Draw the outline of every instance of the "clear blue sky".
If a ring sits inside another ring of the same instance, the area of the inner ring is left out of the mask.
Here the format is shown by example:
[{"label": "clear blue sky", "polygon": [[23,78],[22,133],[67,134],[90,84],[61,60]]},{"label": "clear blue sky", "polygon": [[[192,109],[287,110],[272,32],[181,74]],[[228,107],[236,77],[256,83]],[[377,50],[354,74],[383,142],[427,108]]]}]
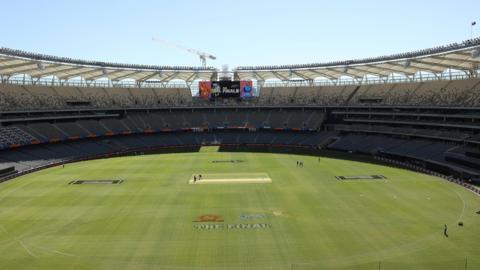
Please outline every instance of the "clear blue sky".
[{"label": "clear blue sky", "polygon": [[194,55],[150,41],[152,36],[157,37],[214,54],[219,58],[210,64],[219,68],[223,64],[229,64],[230,68],[242,65],[265,65],[296,64],[368,57],[414,50],[465,40],[470,37],[470,22],[477,21],[474,37],[480,35],[480,0],[430,0],[376,1],[264,0],[244,0],[240,1],[204,0],[110,1],[72,0],[68,1],[50,0],[0,0],[0,46],[54,55],[93,60],[141,64],[176,65],[200,65],[198,59]]}]

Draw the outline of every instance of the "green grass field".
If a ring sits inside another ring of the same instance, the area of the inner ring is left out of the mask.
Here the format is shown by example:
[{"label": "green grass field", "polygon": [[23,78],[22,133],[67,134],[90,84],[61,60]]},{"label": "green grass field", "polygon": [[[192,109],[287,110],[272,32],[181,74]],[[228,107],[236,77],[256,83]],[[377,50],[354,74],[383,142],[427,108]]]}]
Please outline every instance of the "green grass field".
[{"label": "green grass field", "polygon": [[[204,151],[197,153],[150,155],[106,159],[69,164],[65,168],[55,167],[0,184],[0,269],[209,269],[452,269],[464,269],[467,257],[467,269],[480,269],[480,215],[474,212],[480,210],[480,197],[465,189],[441,179],[404,170],[349,161],[301,156],[282,154],[230,153]],[[196,173],[212,174],[265,173],[272,179],[271,183],[252,184],[240,183],[205,185],[188,184],[188,180]],[[385,175],[387,180],[337,180],[334,176],[373,175]],[[96,180],[100,179],[123,179],[122,184],[67,184],[73,180]],[[193,222],[201,215],[217,215],[223,222]],[[242,160],[242,163],[213,163],[214,160]],[[448,224],[448,238],[443,236],[443,224]],[[303,169],[296,166],[297,160],[305,162]],[[252,226],[243,224],[266,224],[267,227]],[[463,228],[456,225],[460,219],[464,222]]]}]

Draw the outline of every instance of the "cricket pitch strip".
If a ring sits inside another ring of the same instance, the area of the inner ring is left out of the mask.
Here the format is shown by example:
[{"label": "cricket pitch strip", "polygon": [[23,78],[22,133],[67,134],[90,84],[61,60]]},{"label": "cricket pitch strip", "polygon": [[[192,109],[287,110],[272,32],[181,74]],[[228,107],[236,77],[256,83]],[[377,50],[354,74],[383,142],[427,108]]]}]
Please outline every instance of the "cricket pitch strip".
[{"label": "cricket pitch strip", "polygon": [[[188,182],[190,184],[208,184],[243,183],[271,183],[272,180],[267,173],[221,173],[203,174],[197,173],[199,174],[192,174],[192,175]],[[196,181],[193,179],[196,178]]]}]

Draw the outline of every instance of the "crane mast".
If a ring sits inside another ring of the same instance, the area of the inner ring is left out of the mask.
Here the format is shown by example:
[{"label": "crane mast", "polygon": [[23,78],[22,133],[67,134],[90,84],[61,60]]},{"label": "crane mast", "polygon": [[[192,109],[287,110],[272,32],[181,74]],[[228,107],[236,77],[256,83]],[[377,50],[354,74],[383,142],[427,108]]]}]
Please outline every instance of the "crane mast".
[{"label": "crane mast", "polygon": [[198,56],[202,65],[202,67],[206,67],[207,65],[207,59],[214,60],[216,60],[216,57],[214,55],[204,52],[194,49],[186,47],[173,43],[169,42],[165,40],[159,39],[152,37],[152,41],[155,42],[161,43],[168,46],[194,54]]}]

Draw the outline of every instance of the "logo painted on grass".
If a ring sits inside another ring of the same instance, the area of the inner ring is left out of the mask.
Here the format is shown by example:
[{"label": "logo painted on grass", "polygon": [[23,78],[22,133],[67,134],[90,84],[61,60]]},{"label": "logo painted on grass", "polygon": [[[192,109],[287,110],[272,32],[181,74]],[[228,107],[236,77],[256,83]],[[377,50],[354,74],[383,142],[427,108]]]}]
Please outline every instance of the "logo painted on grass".
[{"label": "logo painted on grass", "polygon": [[240,216],[240,220],[244,221],[249,220],[262,219],[267,218],[270,216],[267,214],[243,214],[241,215]]},{"label": "logo painted on grass", "polygon": [[208,224],[194,225],[194,228],[198,230],[240,230],[259,229],[267,229],[271,227],[271,225],[266,223],[256,223],[252,224],[248,223],[249,224]]},{"label": "logo painted on grass", "polygon": [[382,175],[355,175],[353,176],[335,176],[336,179],[341,180],[370,180],[386,179],[388,178]]},{"label": "logo painted on grass", "polygon": [[224,222],[224,220],[222,216],[213,214],[204,214],[206,215],[201,215],[197,217],[192,221],[194,222]]}]

